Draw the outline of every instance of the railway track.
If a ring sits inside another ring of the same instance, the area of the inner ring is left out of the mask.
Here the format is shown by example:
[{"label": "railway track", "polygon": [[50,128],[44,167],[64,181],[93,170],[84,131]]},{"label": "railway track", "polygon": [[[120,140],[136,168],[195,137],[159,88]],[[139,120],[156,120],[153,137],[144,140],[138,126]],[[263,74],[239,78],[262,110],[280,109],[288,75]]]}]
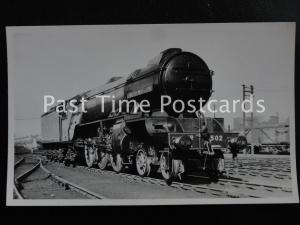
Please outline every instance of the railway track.
[{"label": "railway track", "polygon": [[[216,184],[217,185],[221,187],[226,187],[234,192],[236,191],[234,190],[242,190],[248,192],[248,195],[251,196],[259,198],[264,197],[271,197],[288,196],[292,194],[292,190],[289,186],[272,185],[247,181],[243,181],[233,180],[229,178],[220,178]],[[207,179],[211,179],[208,177],[191,175],[191,176],[199,178]]]},{"label": "railway track", "polygon": [[52,173],[46,168],[43,165],[41,161],[40,166],[50,177],[54,182],[56,182],[61,185],[65,187],[66,189],[70,189],[78,192],[88,197],[88,198],[97,199],[105,199],[105,197],[80,186],[71,182],[56,175]]},{"label": "railway track", "polygon": [[247,179],[253,179],[251,178],[260,179],[268,179],[276,181],[288,182],[291,182],[291,176],[290,163],[288,159],[287,161],[279,160],[275,161],[271,159],[267,160],[268,159],[260,160],[256,159],[248,160],[250,159],[245,159],[235,165],[230,159],[227,163],[227,176],[233,176],[238,178]]},{"label": "railway track", "polygon": [[[219,179],[217,183],[209,182],[199,184],[194,182],[200,180],[198,179],[209,181],[209,177],[203,176],[190,175],[189,177],[192,178],[192,177],[197,178],[188,182],[173,182],[169,188],[174,188],[182,190],[195,192],[206,195],[212,197],[220,197],[243,198],[253,198],[289,196],[292,194],[292,190],[289,187],[255,183],[243,181],[238,181],[230,179]],[[88,171],[94,174],[99,175],[103,174],[113,176],[117,176],[125,178],[132,182],[139,183],[139,182],[152,184],[154,185],[167,186],[164,180],[154,177],[141,177],[137,175],[128,173],[117,173],[113,171],[109,170],[102,170],[95,168],[90,168],[83,166],[76,166],[73,170],[81,170]],[[62,168],[67,166],[61,163],[55,162],[50,162]]]},{"label": "railway track", "polygon": [[276,173],[276,171],[269,170],[261,171],[254,169],[249,168],[248,170],[246,169],[245,168],[236,170],[235,168],[231,168],[227,170],[227,175],[229,176],[233,176],[239,178],[245,179],[246,178],[250,179],[255,178],[266,179],[271,179],[275,181],[284,181],[291,182],[291,177],[290,173]]},{"label": "railway track", "polygon": [[[59,171],[63,171],[63,168],[69,168],[70,171],[86,171],[91,174],[100,176],[104,174],[109,176],[125,178],[127,183],[139,184],[147,184],[163,186],[169,190],[173,189],[200,194],[207,197],[248,198],[277,197],[290,197],[292,194],[292,189],[288,186],[272,185],[265,183],[259,183],[235,179],[224,176],[215,183],[211,182],[208,177],[199,175],[189,175],[187,181],[183,182],[174,182],[171,186],[167,186],[164,180],[163,180],[157,176],[153,177],[143,177],[130,173],[117,173],[111,170],[102,170],[95,168],[90,168],[83,166],[76,166],[75,168],[71,168],[61,163],[48,161],[45,157],[40,154],[35,155],[35,157],[40,159],[40,168],[55,182],[67,189],[77,189],[77,192],[83,194],[87,191],[83,188],[73,183],[77,183],[76,179],[72,183],[50,172],[47,168],[52,168],[57,168],[55,173],[60,174]],[[98,190],[102,195],[106,192],[102,192],[101,188],[93,189],[96,193],[88,194],[89,198],[104,199],[104,197],[98,194]],[[92,187],[84,184],[82,181],[81,185],[89,189]],[[65,178],[69,180],[71,179],[66,174]],[[111,196],[106,198],[111,199]],[[90,182],[93,183],[92,179]],[[201,182],[197,181],[201,180]]]},{"label": "railway track", "polygon": [[[24,199],[23,195],[21,193],[17,187],[18,185],[18,180],[16,177],[14,180],[13,191],[16,198],[20,199]],[[15,171],[17,167],[18,168],[25,160],[25,158],[23,157],[19,159],[14,165],[14,166]]]},{"label": "railway track", "polygon": [[63,191],[70,191],[68,190],[74,191],[78,193],[86,198],[93,199],[102,199],[106,198],[102,196],[87,189],[73,183],[54,174],[44,167],[42,158],[36,157],[22,157],[21,159],[16,162],[14,166],[15,170],[28,160],[33,160],[37,161],[31,167],[24,172],[18,175],[14,178],[14,194],[15,198],[20,199],[24,199],[26,198],[22,192],[24,182],[25,184],[27,179],[40,169],[44,174],[44,175],[41,179],[39,178],[38,180],[50,180],[54,183],[58,184],[62,192]]}]

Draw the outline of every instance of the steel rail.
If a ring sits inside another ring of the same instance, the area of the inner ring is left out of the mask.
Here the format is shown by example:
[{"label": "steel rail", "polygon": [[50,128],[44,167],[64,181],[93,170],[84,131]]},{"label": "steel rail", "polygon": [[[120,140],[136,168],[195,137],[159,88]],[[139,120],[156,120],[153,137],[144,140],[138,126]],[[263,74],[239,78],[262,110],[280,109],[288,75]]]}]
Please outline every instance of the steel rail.
[{"label": "steel rail", "polygon": [[[22,199],[24,198],[20,192],[19,191],[17,187],[16,179],[14,179],[13,190],[14,193],[18,199]],[[25,158],[23,157],[17,161],[14,165],[14,169],[15,169],[21,165],[21,162],[22,164],[25,160]]]},{"label": "steel rail", "polygon": [[22,162],[23,163],[25,159],[23,156],[22,158],[21,158],[14,164],[14,168],[16,168],[20,166]]},{"label": "steel rail", "polygon": [[[37,169],[39,168],[40,164],[40,159],[39,162],[36,164],[31,168],[18,176],[19,177],[14,178],[14,185],[13,190],[16,195],[17,198],[20,199],[24,199],[24,197],[20,191],[18,187],[21,185],[21,180],[25,179],[27,177],[31,174]],[[21,163],[25,162],[25,158],[24,157],[18,161],[14,166],[16,168],[21,165]]]}]

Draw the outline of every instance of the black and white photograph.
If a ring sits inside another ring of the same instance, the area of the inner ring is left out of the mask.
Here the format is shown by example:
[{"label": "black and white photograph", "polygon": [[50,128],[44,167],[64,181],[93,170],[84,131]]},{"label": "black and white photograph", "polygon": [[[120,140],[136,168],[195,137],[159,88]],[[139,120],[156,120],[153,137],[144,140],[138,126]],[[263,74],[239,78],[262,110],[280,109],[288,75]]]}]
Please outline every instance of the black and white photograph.
[{"label": "black and white photograph", "polygon": [[116,25],[30,26],[6,26],[8,77],[8,138],[7,205],[150,205],[299,203],[296,166],[295,123],[295,34],[296,24],[292,22],[260,22],[256,23],[208,23]]}]

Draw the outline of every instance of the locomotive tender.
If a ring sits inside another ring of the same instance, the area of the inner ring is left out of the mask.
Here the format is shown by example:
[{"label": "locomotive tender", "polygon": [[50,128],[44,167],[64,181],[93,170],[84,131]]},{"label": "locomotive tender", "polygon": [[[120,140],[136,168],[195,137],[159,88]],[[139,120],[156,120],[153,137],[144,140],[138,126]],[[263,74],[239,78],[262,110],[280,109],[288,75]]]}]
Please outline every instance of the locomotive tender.
[{"label": "locomotive tender", "polygon": [[[83,161],[89,167],[97,164],[101,170],[111,166],[117,173],[127,169],[134,169],[141,176],[149,176],[151,172],[160,172],[169,185],[176,178],[194,169],[203,169],[211,176],[216,177],[221,174],[224,168],[224,158],[221,150],[209,148],[202,139],[201,132],[205,117],[200,117],[195,113],[189,113],[185,111],[177,114],[172,107],[166,107],[164,113],[160,109],[160,96],[165,95],[170,96],[172,100],[179,99],[185,102],[192,99],[198,101],[201,97],[206,103],[212,94],[212,72],[200,57],[190,52],[185,52],[178,48],[172,48],[164,51],[150,61],[146,67],[135,71],[126,77],[114,77],[106,84],[97,88],[78,95],[66,101],[68,105],[71,100],[85,98],[85,108],[86,112],[79,111],[75,113],[67,112],[57,113],[54,106],[41,116],[43,147],[47,149],[56,149],[51,153],[59,160],[67,164]],[[140,112],[125,112],[119,109],[112,113],[112,98],[105,98],[104,107],[101,103],[101,99],[96,97],[101,95],[112,96],[115,101],[125,99],[139,102],[145,99],[151,103],[149,113]]]}]

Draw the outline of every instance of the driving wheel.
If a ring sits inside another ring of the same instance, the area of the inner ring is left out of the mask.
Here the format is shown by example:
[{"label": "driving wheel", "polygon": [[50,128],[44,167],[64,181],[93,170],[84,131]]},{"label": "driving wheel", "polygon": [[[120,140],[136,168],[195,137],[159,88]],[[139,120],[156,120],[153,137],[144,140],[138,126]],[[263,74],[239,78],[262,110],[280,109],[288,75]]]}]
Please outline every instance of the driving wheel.
[{"label": "driving wheel", "polygon": [[160,161],[160,167],[161,173],[167,184],[170,185],[174,181],[178,174],[180,166],[180,160],[174,160],[172,157],[171,153],[165,152],[161,154]]},{"label": "driving wheel", "polygon": [[96,153],[96,149],[91,145],[87,146],[86,144],[85,149],[85,158],[86,164],[88,167],[92,167],[94,163],[95,162],[97,157]]},{"label": "driving wheel", "polygon": [[136,166],[137,172],[140,176],[144,177],[145,176],[149,176],[150,172],[151,172],[151,168],[147,155],[146,151],[144,149],[140,149],[137,153],[136,158]]},{"label": "driving wheel", "polygon": [[122,171],[123,169],[123,160],[121,154],[117,153],[119,154],[111,155],[110,159],[111,157],[111,164],[114,171],[118,173]]},{"label": "driving wheel", "polygon": [[109,159],[109,154],[101,151],[100,153],[99,151],[98,158],[98,167],[102,170],[104,170],[107,166]]}]

